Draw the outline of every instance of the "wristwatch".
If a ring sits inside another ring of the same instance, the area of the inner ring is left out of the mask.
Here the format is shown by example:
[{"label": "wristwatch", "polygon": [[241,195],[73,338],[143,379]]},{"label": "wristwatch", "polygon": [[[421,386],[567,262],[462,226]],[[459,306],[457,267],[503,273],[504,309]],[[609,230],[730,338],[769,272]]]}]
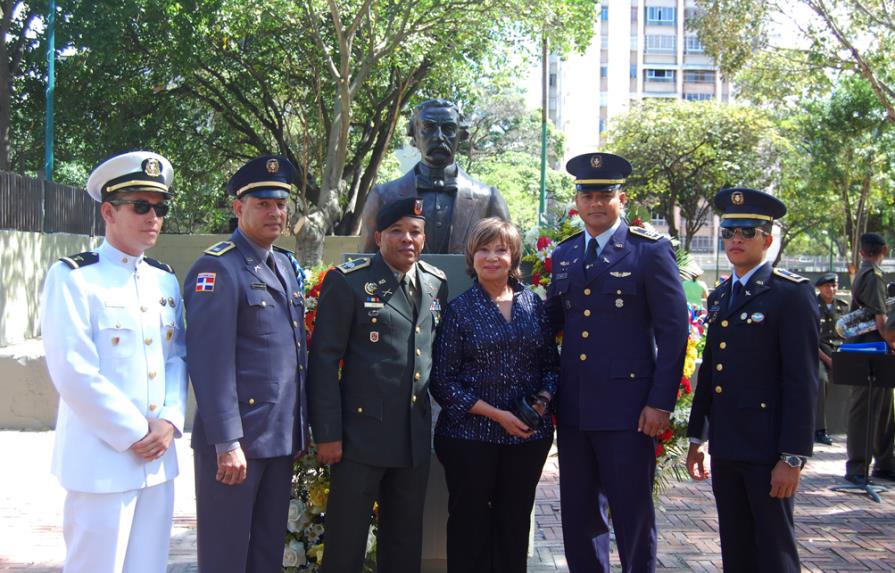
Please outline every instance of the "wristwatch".
[{"label": "wristwatch", "polygon": [[803,468],[808,458],[801,456],[789,454],[781,454],[779,459],[789,466],[793,468]]}]

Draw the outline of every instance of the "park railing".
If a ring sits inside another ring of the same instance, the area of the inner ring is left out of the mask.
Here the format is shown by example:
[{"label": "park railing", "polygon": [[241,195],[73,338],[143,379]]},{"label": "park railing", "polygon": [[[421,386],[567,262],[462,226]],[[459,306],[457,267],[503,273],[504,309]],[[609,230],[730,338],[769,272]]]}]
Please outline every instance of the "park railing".
[{"label": "park railing", "polygon": [[95,236],[104,234],[104,223],[99,212],[99,205],[82,189],[45,180],[32,178],[10,172],[0,171],[0,229],[52,233],[68,233]]}]

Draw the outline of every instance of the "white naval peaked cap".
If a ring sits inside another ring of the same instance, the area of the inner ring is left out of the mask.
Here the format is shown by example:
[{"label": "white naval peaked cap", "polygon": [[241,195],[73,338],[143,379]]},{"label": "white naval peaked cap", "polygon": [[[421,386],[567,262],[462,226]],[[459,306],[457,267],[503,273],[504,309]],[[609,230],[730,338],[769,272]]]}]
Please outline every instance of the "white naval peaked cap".
[{"label": "white naval peaked cap", "polygon": [[134,151],[114,156],[104,161],[93,170],[87,181],[87,191],[92,198],[98,202],[108,199],[109,195],[116,192],[150,191],[163,193],[167,196],[171,195],[170,187],[173,180],[173,168],[170,162],[164,157],[156,153],[147,151]]}]

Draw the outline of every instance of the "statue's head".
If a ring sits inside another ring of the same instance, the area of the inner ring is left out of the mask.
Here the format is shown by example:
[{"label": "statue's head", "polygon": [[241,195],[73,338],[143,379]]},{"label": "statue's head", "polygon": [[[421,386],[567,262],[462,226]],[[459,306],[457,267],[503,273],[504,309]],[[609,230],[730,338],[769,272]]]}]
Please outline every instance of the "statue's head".
[{"label": "statue's head", "polygon": [[414,107],[407,133],[412,139],[413,145],[419,149],[422,157],[422,162],[431,167],[443,168],[453,163],[458,144],[469,136],[457,107],[454,103],[441,99],[430,99]]}]

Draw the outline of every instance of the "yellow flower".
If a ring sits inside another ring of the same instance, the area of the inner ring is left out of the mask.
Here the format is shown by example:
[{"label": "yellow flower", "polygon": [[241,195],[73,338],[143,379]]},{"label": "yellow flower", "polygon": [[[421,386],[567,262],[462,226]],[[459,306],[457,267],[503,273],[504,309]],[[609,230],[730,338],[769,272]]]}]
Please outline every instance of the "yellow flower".
[{"label": "yellow flower", "polygon": [[309,487],[309,495],[308,500],[316,514],[325,511],[329,490],[328,484],[323,480],[319,480]]},{"label": "yellow flower", "polygon": [[322,563],[323,559],[324,551],[324,544],[320,543],[313,546],[307,549],[306,553],[307,557],[315,560],[318,564]]}]

